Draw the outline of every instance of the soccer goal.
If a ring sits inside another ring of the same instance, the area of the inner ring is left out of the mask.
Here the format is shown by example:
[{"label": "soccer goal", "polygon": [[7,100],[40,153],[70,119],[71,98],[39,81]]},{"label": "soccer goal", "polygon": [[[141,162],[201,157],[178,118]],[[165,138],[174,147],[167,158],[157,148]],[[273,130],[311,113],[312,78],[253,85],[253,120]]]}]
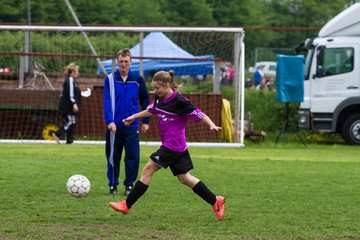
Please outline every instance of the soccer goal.
[{"label": "soccer goal", "polygon": [[[218,125],[226,126],[221,134],[210,132],[205,124],[189,122],[187,129],[187,139],[190,146],[235,147],[243,146],[244,134],[244,32],[242,28],[176,27],[161,27],[57,26],[0,25],[0,67],[12,70],[0,73],[0,141],[5,142],[30,142],[34,141],[48,143],[54,142],[49,132],[58,128],[61,123],[57,110],[57,106],[64,76],[64,67],[74,61],[80,68],[80,76],[77,81],[83,90],[89,88],[93,91],[89,98],[83,98],[82,111],[76,126],[75,142],[82,144],[103,143],[105,127],[103,118],[102,93],[104,77],[117,68],[115,56],[120,48],[129,48],[133,56],[131,71],[141,73],[148,85],[151,99],[154,98],[150,85],[152,75],[159,70],[174,70],[177,83],[184,83],[183,94],[199,107]],[[152,119],[150,126],[150,131],[141,137],[143,145],[158,145],[159,136],[156,119]],[[224,85],[233,90],[231,106],[224,105],[221,90]],[[198,92],[199,87],[202,91]]]}]

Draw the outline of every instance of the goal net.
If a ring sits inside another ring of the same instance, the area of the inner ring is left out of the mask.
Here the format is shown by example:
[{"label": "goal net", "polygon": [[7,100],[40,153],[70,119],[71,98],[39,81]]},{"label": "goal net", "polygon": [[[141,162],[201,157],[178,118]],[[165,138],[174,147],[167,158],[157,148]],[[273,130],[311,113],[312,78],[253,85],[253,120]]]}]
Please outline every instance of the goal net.
[{"label": "goal net", "polygon": [[[155,27],[81,27],[59,26],[10,26],[2,25],[0,31],[0,139],[33,140],[53,141],[49,132],[58,128],[63,122],[57,110],[60,93],[65,76],[64,67],[73,62],[80,67],[80,76],[77,80],[82,90],[91,89],[92,95],[82,99],[82,114],[78,117],[75,135],[75,142],[103,141],[106,126],[103,117],[103,91],[104,77],[117,69],[115,56],[119,49],[129,48],[133,56],[131,71],[140,73],[146,81],[151,99],[155,99],[150,84],[152,75],[159,70],[174,70],[177,83],[184,83],[183,94],[202,110],[218,125],[228,126],[228,135],[211,132],[205,124],[198,124],[190,121],[186,130],[188,142],[217,143],[243,144],[243,116],[244,102],[243,97],[244,59],[243,30],[239,28],[187,28]],[[224,117],[224,109],[221,92],[221,84],[231,84],[234,90],[233,99],[229,99],[233,104],[230,121]],[[157,119],[153,117],[148,133],[140,136],[143,142],[155,142],[160,140]]]}]

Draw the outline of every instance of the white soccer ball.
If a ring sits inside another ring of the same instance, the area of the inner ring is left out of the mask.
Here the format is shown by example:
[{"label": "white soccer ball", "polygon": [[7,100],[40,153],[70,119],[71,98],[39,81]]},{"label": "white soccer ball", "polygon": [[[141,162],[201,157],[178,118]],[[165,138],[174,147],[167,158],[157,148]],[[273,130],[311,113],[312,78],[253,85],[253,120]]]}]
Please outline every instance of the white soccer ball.
[{"label": "white soccer ball", "polygon": [[82,175],[77,174],[72,176],[68,179],[66,184],[67,190],[73,197],[77,197],[80,198],[85,196],[89,193],[90,189],[90,182],[86,177]]}]

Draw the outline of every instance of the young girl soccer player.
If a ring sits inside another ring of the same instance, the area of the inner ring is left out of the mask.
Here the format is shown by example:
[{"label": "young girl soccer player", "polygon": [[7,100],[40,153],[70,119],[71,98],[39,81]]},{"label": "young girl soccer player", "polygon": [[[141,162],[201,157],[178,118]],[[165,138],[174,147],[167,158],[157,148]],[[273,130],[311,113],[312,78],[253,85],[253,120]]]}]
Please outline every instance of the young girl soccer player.
[{"label": "young girl soccer player", "polygon": [[193,168],[192,161],[186,146],[185,131],[186,124],[188,119],[195,121],[203,121],[214,131],[219,131],[221,128],[215,125],[210,118],[177,91],[182,86],[175,83],[173,71],[166,72],[160,71],[155,74],[152,80],[152,84],[156,97],[153,103],[148,106],[146,110],[133,115],[123,120],[124,124],[128,126],[137,118],[149,117],[155,114],[158,115],[159,126],[162,143],[161,147],[154,153],[150,156],[150,160],[143,168],[140,179],[136,184],[126,200],[119,202],[109,202],[109,205],[115,210],[127,214],[133,205],[146,191],[151,183],[152,175],[161,168],[170,168],[174,176],[176,176],[181,183],[190,187],[194,192],[211,205],[216,216],[219,221],[223,220],[224,212],[224,205],[225,199],[221,196],[216,196],[209,190],[205,184],[188,172]]},{"label": "young girl soccer player", "polygon": [[66,144],[72,144],[74,140],[74,135],[76,123],[76,117],[80,114],[81,106],[81,91],[79,86],[76,80],[79,75],[79,66],[75,65],[74,63],[70,63],[66,68],[66,76],[65,80],[63,84],[63,88],[61,92],[59,104],[59,111],[63,118],[66,121],[62,127],[58,131],[50,133],[58,144],[60,143],[60,139],[66,132]]}]

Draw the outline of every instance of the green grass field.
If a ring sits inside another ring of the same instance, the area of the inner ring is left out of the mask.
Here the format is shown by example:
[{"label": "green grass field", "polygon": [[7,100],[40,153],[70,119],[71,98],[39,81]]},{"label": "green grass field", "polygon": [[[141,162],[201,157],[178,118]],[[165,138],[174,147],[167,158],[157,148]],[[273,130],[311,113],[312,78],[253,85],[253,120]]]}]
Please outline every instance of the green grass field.
[{"label": "green grass field", "polygon": [[[208,185],[215,193],[226,197],[224,221],[218,222],[210,206],[185,186],[181,185],[172,175],[170,170],[161,170],[154,176],[152,184],[144,196],[134,205],[129,215],[123,215],[112,210],[106,203],[124,198],[120,195],[114,196],[106,195],[107,190],[106,165],[103,146],[63,145],[0,144],[0,239],[343,239],[360,238],[360,159],[359,154],[360,148],[341,145],[322,145],[310,144],[307,149],[298,144],[275,144],[249,144],[243,149],[190,148],[195,168],[192,173]],[[88,196],[80,199],[72,197],[67,193],[65,185],[68,177],[76,173],[86,175],[91,181],[91,190]],[[157,147],[141,147],[141,167],[146,163],[148,155],[154,151]]]}]

